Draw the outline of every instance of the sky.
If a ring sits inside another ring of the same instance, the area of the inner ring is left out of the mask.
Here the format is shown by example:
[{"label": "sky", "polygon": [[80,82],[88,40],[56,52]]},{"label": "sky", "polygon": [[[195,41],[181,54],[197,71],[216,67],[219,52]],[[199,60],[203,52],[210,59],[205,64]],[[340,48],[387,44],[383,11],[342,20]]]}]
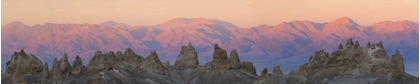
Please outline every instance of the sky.
[{"label": "sky", "polygon": [[97,24],[108,21],[113,21],[123,23],[134,26],[137,25],[154,25],[159,24],[174,18],[200,18],[217,19],[230,22],[240,27],[251,27],[264,24],[271,25],[297,20],[308,20],[316,22],[329,22],[341,17],[349,17],[359,24],[364,25],[371,25],[378,22],[385,21],[410,20],[418,22],[419,16],[419,0],[1,0],[1,24],[4,25],[14,21],[20,21],[28,25],[51,23],[73,23],[80,24],[84,23]]}]

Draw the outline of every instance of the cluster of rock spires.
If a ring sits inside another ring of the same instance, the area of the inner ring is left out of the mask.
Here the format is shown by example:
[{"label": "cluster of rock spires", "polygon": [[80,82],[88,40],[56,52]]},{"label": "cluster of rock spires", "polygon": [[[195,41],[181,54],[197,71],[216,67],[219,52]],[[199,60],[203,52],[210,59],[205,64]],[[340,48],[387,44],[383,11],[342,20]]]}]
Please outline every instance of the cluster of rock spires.
[{"label": "cluster of rock spires", "polygon": [[[92,84],[90,83],[108,84],[106,83],[112,84],[121,83],[125,84],[138,83],[149,83],[153,84],[160,83],[180,84],[189,83],[245,83],[253,82],[257,76],[255,68],[251,62],[244,61],[241,65],[241,62],[236,51],[232,49],[230,58],[228,60],[226,51],[215,44],[215,53],[213,61],[202,66],[199,65],[197,53],[192,45],[188,44],[187,46],[183,46],[174,66],[170,65],[169,61],[162,63],[159,59],[158,55],[155,51],[151,51],[149,55],[145,58],[142,56],[136,54],[131,48],[127,48],[124,53],[118,51],[115,53],[111,51],[104,53],[97,51],[86,67],[82,63],[82,59],[77,55],[72,67],[69,62],[66,54],[64,54],[60,60],[55,57],[51,70],[48,69],[48,64],[46,63],[43,65],[41,61],[34,56],[26,54],[23,50],[19,53],[15,53],[10,61],[7,62],[6,73],[3,74],[2,79],[2,83],[16,84],[21,83],[34,83],[38,84],[75,83]],[[224,77],[216,77],[224,75]],[[228,80],[232,78],[236,80]]]},{"label": "cluster of rock spires", "polygon": [[[375,44],[368,43],[366,47],[361,47],[358,41],[354,42],[350,38],[344,47],[342,44],[339,45],[338,50],[334,51],[331,55],[323,50],[317,51],[314,56],[310,56],[308,63],[301,65],[297,71],[291,71],[288,75],[283,77],[288,84],[292,81],[294,83],[304,84],[311,83],[335,83],[358,84],[416,84],[419,82],[417,77],[412,76],[404,72],[405,67],[404,66],[402,56],[397,49],[390,59],[384,49],[383,44],[381,41]],[[274,70],[273,75],[267,75],[266,69],[263,70],[261,75],[257,81],[257,83],[266,84],[284,82],[277,79],[283,75],[277,73],[275,66]]]},{"label": "cluster of rock spires", "polygon": [[[235,83],[248,84],[252,83],[261,84],[312,84],[335,83],[375,83],[382,84],[389,83],[393,84],[398,83],[418,83],[418,79],[405,73],[402,57],[397,50],[395,54],[390,58],[386,55],[381,42],[374,44],[369,44],[365,47],[361,47],[359,43],[348,40],[345,46],[340,44],[338,50],[333,52],[331,56],[323,50],[316,52],[315,55],[310,57],[309,62],[301,65],[297,72],[293,71],[286,75],[281,70],[279,65],[274,67],[271,75],[266,68],[262,70],[260,76],[258,76],[252,62],[244,61],[240,61],[239,56],[236,50],[231,50],[229,59],[226,50],[222,49],[215,43],[214,48],[213,61],[200,66],[197,53],[192,45],[183,46],[173,66],[167,61],[163,63],[159,60],[158,54],[153,50],[146,58],[135,53],[131,48],[127,48],[124,53],[117,51],[116,53],[109,51],[108,53],[96,52],[86,67],[82,64],[82,59],[77,55],[72,67],[65,53],[59,61],[56,57],[50,71],[48,68],[48,63],[44,64],[32,54],[26,54],[23,50],[14,54],[11,60],[7,62],[6,72],[2,74],[2,83],[11,84],[25,83],[46,84],[54,84],[58,83],[71,84],[131,84],[135,83],[158,84],[219,84],[223,83],[231,84]],[[350,79],[357,82],[351,82]]]}]

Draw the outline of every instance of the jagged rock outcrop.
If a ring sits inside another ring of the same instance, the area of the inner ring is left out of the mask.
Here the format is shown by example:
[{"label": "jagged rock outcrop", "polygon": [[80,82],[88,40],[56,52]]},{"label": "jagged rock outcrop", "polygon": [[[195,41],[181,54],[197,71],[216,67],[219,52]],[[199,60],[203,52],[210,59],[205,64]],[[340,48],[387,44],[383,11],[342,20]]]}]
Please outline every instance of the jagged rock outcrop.
[{"label": "jagged rock outcrop", "polygon": [[60,67],[61,71],[66,72],[70,72],[72,68],[71,67],[70,62],[69,64],[67,53],[64,53],[63,57],[60,59],[59,64],[60,62]]},{"label": "jagged rock outcrop", "polygon": [[75,60],[74,60],[72,69],[73,69],[72,73],[76,76],[80,76],[86,73],[87,71],[86,67],[83,65],[81,58],[77,55]]},{"label": "jagged rock outcrop", "polygon": [[256,73],[256,70],[252,62],[244,61],[243,61],[240,68],[241,69],[254,75],[258,75]]},{"label": "jagged rock outcrop", "polygon": [[261,72],[261,74],[258,78],[257,81],[260,81],[265,79],[267,75],[268,70],[266,69],[268,68],[264,68]]},{"label": "jagged rock outcrop", "polygon": [[241,62],[238,56],[238,54],[236,50],[232,50],[230,53],[230,58],[229,59],[231,63],[230,63],[232,68],[235,69],[239,68],[241,66]]},{"label": "jagged rock outcrop", "polygon": [[390,67],[392,70],[392,74],[397,75],[403,75],[405,74],[404,70],[405,72],[405,68],[403,59],[401,55],[397,49],[395,53],[393,54],[395,55],[392,55],[391,63],[391,67]]},{"label": "jagged rock outcrop", "polygon": [[[314,79],[318,81],[328,80],[331,83],[368,83],[366,82],[375,83],[388,83],[379,81],[394,81],[400,79],[395,79],[395,77],[391,76],[387,78],[387,75],[381,75],[384,74],[399,74],[399,77],[403,77],[403,80],[413,82],[419,80],[412,79],[412,76],[407,76],[404,71],[404,68],[402,56],[399,54],[398,49],[391,59],[388,57],[383,47],[383,43],[379,42],[376,44],[372,44],[368,43],[367,47],[361,47],[358,41],[354,44],[351,39],[346,42],[346,47],[342,49],[340,48],[332,53],[330,57],[324,50],[316,52],[315,56],[311,56],[309,62],[304,64],[300,66],[296,73],[292,72],[288,74],[307,76]],[[365,81],[367,80],[357,79],[360,82],[348,81],[343,82],[343,80],[347,80],[350,78],[357,78],[360,77],[366,77],[369,79],[374,79],[376,80]]]},{"label": "jagged rock outcrop", "polygon": [[343,45],[341,43],[338,48],[340,50],[344,49],[343,48]]},{"label": "jagged rock outcrop", "polygon": [[52,68],[50,72],[52,80],[52,83],[61,83],[65,80],[64,79],[72,75],[71,70],[72,72],[70,64],[68,61],[68,58],[66,52],[59,61],[55,57]]},{"label": "jagged rock outcrop", "polygon": [[114,52],[110,51],[109,53],[102,54],[102,52],[101,51],[97,51],[93,57],[90,61],[89,64],[88,63],[86,70],[87,68],[87,73],[90,74],[91,74],[95,73],[99,71],[110,70],[116,67],[116,66],[113,65],[119,62],[116,62],[115,56]]},{"label": "jagged rock outcrop", "polygon": [[167,60],[161,64],[166,68],[170,68],[171,67],[170,62],[171,61]]},{"label": "jagged rock outcrop", "polygon": [[2,78],[2,83],[11,83],[15,84],[22,83],[38,83],[42,82],[38,79],[42,78],[43,74],[44,75],[48,73],[42,73],[46,71],[45,70],[41,61],[31,54],[30,55],[26,54],[24,50],[21,50],[21,51],[17,53],[15,52],[12,57],[11,60],[8,61],[6,65],[6,71],[5,75],[11,76],[12,80],[3,80]]},{"label": "jagged rock outcrop", "polygon": [[282,71],[281,70],[279,65],[276,65],[273,69],[273,74],[276,75],[284,75]]},{"label": "jagged rock outcrop", "polygon": [[161,62],[159,58],[157,53],[155,51],[151,51],[151,52],[141,65],[141,67],[145,69],[149,69],[155,72],[156,73],[163,75],[168,75],[168,73],[167,68],[164,67]]},{"label": "jagged rock outcrop", "polygon": [[123,53],[121,51],[117,51],[116,54],[115,58],[117,59],[115,60],[121,62],[123,59]]},{"label": "jagged rock outcrop", "polygon": [[289,72],[288,75],[296,75],[296,72],[293,70]]},{"label": "jagged rock outcrop", "polygon": [[[214,66],[206,69],[207,66],[197,66],[198,69],[181,69],[173,68],[168,61],[161,63],[157,53],[153,50],[145,60],[140,56],[134,53],[131,49],[127,48],[126,55],[119,52],[115,55],[113,51],[109,51],[108,53],[96,52],[86,67],[83,66],[82,59],[77,55],[71,67],[68,61],[67,54],[64,54],[62,58],[60,59],[55,58],[50,73],[48,70],[48,64],[42,65],[42,62],[32,55],[26,55],[23,51],[15,54],[12,59],[12,60],[7,63],[7,73],[2,75],[2,82],[6,84],[23,83],[48,84],[134,84],[138,83],[145,84],[184,84],[197,83],[201,84],[216,83],[253,83],[257,78],[255,68],[251,62],[244,61],[242,64],[236,65],[239,67],[234,70],[226,70],[226,68],[233,68],[229,63],[235,63],[226,58],[226,51],[220,48],[222,51],[221,55],[222,60],[208,63],[208,64]],[[233,52],[231,58],[237,62],[241,61],[238,59],[237,53]],[[214,67],[215,66],[225,66],[224,69]],[[223,64],[227,62],[227,65]],[[24,73],[22,74],[16,74],[18,73]]]},{"label": "jagged rock outcrop", "polygon": [[50,75],[48,65],[48,63],[45,63],[43,67],[43,71],[41,73],[41,77],[39,78],[41,78],[40,82],[41,84],[45,84],[49,83]]},{"label": "jagged rock outcrop", "polygon": [[197,67],[199,64],[197,52],[196,52],[194,47],[193,47],[191,43],[189,43],[188,46],[182,46],[180,53],[177,58],[174,65],[175,68],[190,68],[192,69],[197,68]]},{"label": "jagged rock outcrop", "polygon": [[122,61],[123,62],[133,67],[136,67],[140,65],[138,64],[141,64],[144,59],[142,56],[138,55],[130,48],[126,48],[126,52],[125,50]]},{"label": "jagged rock outcrop", "polygon": [[226,50],[223,49],[218,46],[218,44],[215,44],[214,47],[213,60],[211,62],[204,65],[205,66],[212,70],[229,70],[233,69],[231,67],[230,61],[227,57],[227,53]]},{"label": "jagged rock outcrop", "polygon": [[358,41],[356,41],[354,47],[356,50],[359,46],[360,48],[360,45]]},{"label": "jagged rock outcrop", "polygon": [[59,61],[56,57],[49,73],[48,70],[48,63],[44,64],[33,55],[28,55],[23,51],[14,54],[11,60],[7,62],[6,69],[6,73],[2,74],[2,83],[9,84],[21,83],[50,84],[62,83],[67,84],[134,84],[138,83],[145,84],[191,84],[225,83],[234,84],[238,83],[273,84],[313,84],[336,83],[352,83],[397,84],[401,83],[405,84],[418,83],[418,78],[407,74],[403,71],[405,70],[403,59],[398,49],[391,58],[388,57],[383,47],[381,42],[376,44],[371,44],[370,47],[360,47],[357,40],[354,45],[350,39],[347,45],[333,52],[331,55],[323,50],[317,51],[314,55],[309,58],[309,62],[301,65],[296,72],[292,70],[288,75],[283,75],[279,65],[275,66],[272,74],[267,73],[267,68],[262,69],[260,76],[257,76],[253,63],[245,61],[239,64],[240,60],[236,50],[232,50],[228,60],[226,51],[215,44],[214,56],[212,61],[202,66],[198,66],[194,69],[181,69],[172,67],[168,61],[161,63],[158,54],[152,50],[145,60],[143,57],[136,54],[130,48],[126,48],[125,55],[118,51],[116,55],[113,51],[103,54],[100,51],[96,52],[92,59],[89,63],[87,67],[83,66],[81,58],[77,55],[72,67],[70,66],[66,53]]},{"label": "jagged rock outcrop", "polygon": [[353,39],[350,39],[346,41],[346,46],[352,46],[354,44],[352,40]]}]

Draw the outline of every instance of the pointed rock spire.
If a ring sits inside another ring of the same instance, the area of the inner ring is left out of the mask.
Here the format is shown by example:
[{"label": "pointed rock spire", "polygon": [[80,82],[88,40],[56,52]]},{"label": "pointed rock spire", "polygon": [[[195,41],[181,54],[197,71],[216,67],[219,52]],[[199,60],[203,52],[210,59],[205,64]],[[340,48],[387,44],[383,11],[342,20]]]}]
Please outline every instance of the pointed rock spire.
[{"label": "pointed rock spire", "polygon": [[395,75],[401,75],[405,74],[404,70],[405,70],[404,62],[402,57],[399,51],[400,50],[396,50],[396,51],[392,57],[391,61],[392,63],[391,62],[392,73]]},{"label": "pointed rock spire", "polygon": [[160,62],[159,58],[157,54],[153,49],[151,52],[146,59],[146,60],[150,60],[159,61]]},{"label": "pointed rock spire", "polygon": [[213,58],[212,62],[219,62],[229,60],[227,57],[227,53],[226,50],[223,49],[218,46],[218,44],[215,44],[215,50],[214,48]]},{"label": "pointed rock spire", "polygon": [[197,67],[199,64],[198,56],[197,52],[196,52],[194,47],[189,42],[188,46],[182,46],[182,48],[179,55],[178,56],[175,62],[174,66],[177,68],[193,68],[191,69],[197,68]]},{"label": "pointed rock spire", "polygon": [[83,66],[81,58],[77,55],[76,58],[73,63],[73,69],[72,73],[77,76],[81,76],[81,75],[86,73],[86,68],[87,67]]},{"label": "pointed rock spire", "polygon": [[258,77],[257,81],[260,81],[265,79],[266,77],[267,72],[268,72],[267,68],[265,68],[261,71],[261,75]]},{"label": "pointed rock spire", "polygon": [[163,75],[167,75],[168,73],[167,69],[163,66],[159,58],[157,53],[153,50],[152,50],[148,56],[144,61],[144,62],[141,63],[141,67],[145,69],[149,69],[155,72],[156,73]]},{"label": "pointed rock spire", "polygon": [[281,70],[279,65],[276,65],[273,69],[273,74],[278,75],[284,75],[282,71]]},{"label": "pointed rock spire", "polygon": [[207,63],[211,65],[207,65],[206,63],[207,67],[211,67],[212,70],[229,70],[233,69],[231,67],[230,61],[227,57],[227,53],[226,50],[225,50],[221,48],[216,44],[215,44],[213,56],[213,59],[211,63]]},{"label": "pointed rock spire", "polygon": [[57,58],[54,58],[54,61],[50,72],[52,81],[55,82],[61,82],[63,79],[63,73],[62,75],[63,72],[60,68],[60,60],[59,62]]},{"label": "pointed rock spire", "polygon": [[349,39],[348,41],[347,39],[346,46],[349,45],[353,45],[354,44],[352,40],[353,39]]},{"label": "pointed rock spire", "polygon": [[356,50],[359,46],[360,48],[360,45],[358,41],[356,41],[354,49],[355,48]]},{"label": "pointed rock spire", "polygon": [[67,53],[64,53],[63,57],[61,58],[59,62],[60,63],[59,67],[60,66],[61,71],[66,72],[66,73],[71,71],[71,66],[68,60]]},{"label": "pointed rock spire", "polygon": [[238,55],[237,51],[235,49],[231,51],[229,60],[230,60],[232,68],[236,69],[240,67],[241,63],[239,58]]},{"label": "pointed rock spire", "polygon": [[46,84],[49,79],[50,79],[50,75],[48,65],[49,64],[45,62],[43,67],[43,71],[42,71],[41,75],[40,79],[41,77],[41,84]]},{"label": "pointed rock spire", "polygon": [[135,53],[131,48],[126,48],[126,49],[125,53],[124,51],[123,62],[125,62],[133,64],[137,64],[141,63],[144,59],[143,57],[136,54]]},{"label": "pointed rock spire", "polygon": [[[109,51],[108,53],[102,54],[102,52],[101,51],[97,51],[92,59],[91,59],[86,68],[86,72],[87,74],[96,73],[98,71],[111,70],[115,68],[114,64],[115,65],[119,63],[116,59],[115,56],[115,55],[113,51]],[[83,67],[81,67],[82,69],[80,70],[83,70]]]},{"label": "pointed rock spire", "polygon": [[338,49],[341,50],[343,49],[343,46],[340,42]]},{"label": "pointed rock spire", "polygon": [[26,55],[25,51],[23,49],[18,53],[21,55]]},{"label": "pointed rock spire", "polygon": [[383,49],[384,49],[383,44],[382,40],[381,42],[380,40],[377,44],[377,46]]},{"label": "pointed rock spire", "polygon": [[218,49],[219,47],[217,43],[215,44],[214,45],[214,49]]},{"label": "pointed rock spire", "polygon": [[116,54],[115,58],[116,56],[116,60],[121,61],[122,61],[123,57],[123,55],[121,51],[117,51]]},{"label": "pointed rock spire", "polygon": [[371,48],[371,43],[369,41],[366,47],[368,48]]},{"label": "pointed rock spire", "polygon": [[114,52],[113,51],[109,51],[109,52],[105,54],[105,60],[106,60],[108,65],[112,66],[117,63],[118,63],[118,60],[117,60]]}]

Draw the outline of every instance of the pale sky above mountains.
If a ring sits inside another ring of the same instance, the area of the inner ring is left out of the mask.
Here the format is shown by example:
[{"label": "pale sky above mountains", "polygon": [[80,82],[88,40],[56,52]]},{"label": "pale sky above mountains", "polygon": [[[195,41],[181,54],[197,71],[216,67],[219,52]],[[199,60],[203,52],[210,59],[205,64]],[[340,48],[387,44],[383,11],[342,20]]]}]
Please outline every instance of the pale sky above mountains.
[{"label": "pale sky above mountains", "polygon": [[230,22],[240,27],[249,27],[261,25],[261,24],[274,25],[287,21],[300,20],[308,20],[316,22],[327,22],[344,16],[352,19],[362,25],[371,25],[377,22],[391,20],[389,21],[405,20],[418,21],[419,15],[419,0],[2,0],[1,5],[1,9],[2,15],[1,24],[4,25],[14,21],[20,21],[28,25],[51,23],[87,23],[96,24],[111,20],[117,22],[125,23],[131,25],[152,25],[159,24],[174,18],[201,18],[218,19]]}]

